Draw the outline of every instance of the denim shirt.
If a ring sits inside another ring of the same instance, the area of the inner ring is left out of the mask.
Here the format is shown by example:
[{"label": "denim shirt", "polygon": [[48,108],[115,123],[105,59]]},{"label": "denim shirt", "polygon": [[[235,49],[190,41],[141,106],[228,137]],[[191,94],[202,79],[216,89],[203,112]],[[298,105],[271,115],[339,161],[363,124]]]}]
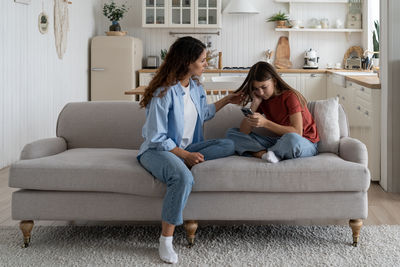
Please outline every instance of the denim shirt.
[{"label": "denim shirt", "polygon": [[[166,94],[162,97],[157,97],[164,88],[158,88],[155,92],[153,97],[150,102],[146,107],[146,120],[142,130],[142,135],[145,140],[142,144],[138,156],[138,160],[143,153],[149,149],[153,149],[163,151],[169,151],[178,146],[181,142],[184,129],[184,107],[183,96],[185,93],[179,81],[178,83],[168,88]],[[204,140],[203,133],[203,123],[208,120],[214,117],[216,112],[216,108],[214,104],[207,104],[206,94],[202,86],[197,84],[197,82],[190,79],[190,95],[198,114],[192,143],[197,143]]]}]

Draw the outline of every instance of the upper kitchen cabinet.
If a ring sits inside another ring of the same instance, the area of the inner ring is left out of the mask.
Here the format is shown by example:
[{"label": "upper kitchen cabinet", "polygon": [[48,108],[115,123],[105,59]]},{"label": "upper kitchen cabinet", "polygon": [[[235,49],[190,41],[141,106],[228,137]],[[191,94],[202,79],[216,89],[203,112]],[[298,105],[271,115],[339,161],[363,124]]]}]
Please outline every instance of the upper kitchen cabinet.
[{"label": "upper kitchen cabinet", "polygon": [[217,28],[221,28],[221,0],[143,0],[143,15],[142,26],[149,28]]},{"label": "upper kitchen cabinet", "polygon": [[143,0],[142,17],[142,23],[143,27],[164,27],[168,26],[168,13],[169,15],[168,8],[168,0]]}]

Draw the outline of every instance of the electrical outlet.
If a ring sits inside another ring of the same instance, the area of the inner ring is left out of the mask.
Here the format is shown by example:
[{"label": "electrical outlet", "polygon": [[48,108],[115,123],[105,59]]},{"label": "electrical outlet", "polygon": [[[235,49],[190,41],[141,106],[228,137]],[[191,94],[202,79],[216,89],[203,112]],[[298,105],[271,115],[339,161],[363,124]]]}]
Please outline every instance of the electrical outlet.
[{"label": "electrical outlet", "polygon": [[28,5],[30,4],[31,0],[14,0],[15,3],[18,3]]}]

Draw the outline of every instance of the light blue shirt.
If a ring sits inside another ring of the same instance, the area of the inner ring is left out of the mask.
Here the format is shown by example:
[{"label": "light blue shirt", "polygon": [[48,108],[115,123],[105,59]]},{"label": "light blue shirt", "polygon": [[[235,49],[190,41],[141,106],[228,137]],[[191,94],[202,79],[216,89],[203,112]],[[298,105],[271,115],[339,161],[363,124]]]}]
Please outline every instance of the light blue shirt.
[{"label": "light blue shirt", "polygon": [[[157,97],[164,88],[159,88],[155,91],[154,96],[146,107],[146,120],[142,130],[142,135],[145,140],[141,146],[138,155],[138,159],[143,153],[149,149],[153,149],[163,151],[170,151],[181,144],[184,128],[184,107],[183,96],[185,93],[179,81],[178,83],[168,88],[166,94],[162,97]],[[197,143],[204,140],[203,133],[203,123],[208,120],[214,117],[216,112],[216,108],[214,104],[208,104],[205,92],[202,86],[197,84],[197,82],[190,79],[190,95],[198,114],[192,143]]]}]

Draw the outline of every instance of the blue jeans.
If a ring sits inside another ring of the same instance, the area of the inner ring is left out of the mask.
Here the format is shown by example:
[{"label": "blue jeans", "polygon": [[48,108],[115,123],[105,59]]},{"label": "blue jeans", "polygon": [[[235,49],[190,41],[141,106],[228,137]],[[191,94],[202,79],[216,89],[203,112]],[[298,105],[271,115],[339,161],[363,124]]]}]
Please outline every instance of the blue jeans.
[{"label": "blue jeans", "polygon": [[[168,151],[161,151],[150,149],[143,153],[139,160],[142,166],[154,176],[154,177],[167,185],[167,190],[164,198],[162,212],[162,220],[170,224],[179,225],[183,223],[183,218],[182,214],[193,185],[194,181],[192,173],[185,164],[183,160],[174,154]],[[203,154],[205,160],[210,160],[229,156],[235,154],[233,141],[228,139],[215,139],[189,145],[185,150],[192,152],[198,152]]]},{"label": "blue jeans", "polygon": [[317,143],[314,143],[296,133],[287,133],[280,137],[261,136],[255,133],[245,134],[241,132],[238,128],[232,128],[227,131],[226,137],[234,141],[235,145],[235,150],[239,155],[250,156],[252,152],[256,152],[264,150],[273,151],[276,155],[282,159],[290,159],[302,157],[308,157],[317,155],[318,152],[317,147]]}]

